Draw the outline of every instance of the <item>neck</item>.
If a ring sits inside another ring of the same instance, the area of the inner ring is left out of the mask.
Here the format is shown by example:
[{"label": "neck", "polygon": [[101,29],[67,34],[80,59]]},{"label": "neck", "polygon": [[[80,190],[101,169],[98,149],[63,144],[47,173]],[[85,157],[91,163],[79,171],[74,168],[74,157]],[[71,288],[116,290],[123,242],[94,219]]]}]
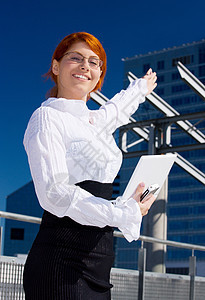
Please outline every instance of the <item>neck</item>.
[{"label": "neck", "polygon": [[82,101],[87,102],[87,97],[88,99],[87,95],[82,96],[81,94],[81,96],[76,94],[64,93],[63,93],[59,91],[58,90],[57,97],[58,98],[64,98],[70,100],[68,99],[77,100],[84,100]]}]

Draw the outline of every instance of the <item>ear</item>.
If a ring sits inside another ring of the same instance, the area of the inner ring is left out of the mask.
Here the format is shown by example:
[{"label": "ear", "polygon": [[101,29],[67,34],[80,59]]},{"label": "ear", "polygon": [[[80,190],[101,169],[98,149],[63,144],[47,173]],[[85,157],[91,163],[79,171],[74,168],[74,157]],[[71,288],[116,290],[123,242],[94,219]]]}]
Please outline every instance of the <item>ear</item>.
[{"label": "ear", "polygon": [[52,70],[53,74],[57,76],[58,74],[59,76],[59,63],[55,58],[52,63]]}]

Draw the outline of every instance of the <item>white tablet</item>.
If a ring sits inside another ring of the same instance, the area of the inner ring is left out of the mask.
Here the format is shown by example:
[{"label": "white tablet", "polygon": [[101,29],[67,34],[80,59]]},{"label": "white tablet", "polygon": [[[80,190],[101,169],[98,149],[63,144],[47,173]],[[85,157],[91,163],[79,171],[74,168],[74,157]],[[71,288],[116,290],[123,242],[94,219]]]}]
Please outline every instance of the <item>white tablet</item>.
[{"label": "white tablet", "polygon": [[165,155],[151,155],[141,156],[141,157],[131,177],[123,194],[123,198],[128,199],[132,196],[136,189],[139,183],[144,182],[145,184],[145,189],[147,189],[150,185],[157,184],[158,184],[160,188],[159,188],[155,194],[157,196],[166,179],[177,156],[176,154],[167,154]]}]

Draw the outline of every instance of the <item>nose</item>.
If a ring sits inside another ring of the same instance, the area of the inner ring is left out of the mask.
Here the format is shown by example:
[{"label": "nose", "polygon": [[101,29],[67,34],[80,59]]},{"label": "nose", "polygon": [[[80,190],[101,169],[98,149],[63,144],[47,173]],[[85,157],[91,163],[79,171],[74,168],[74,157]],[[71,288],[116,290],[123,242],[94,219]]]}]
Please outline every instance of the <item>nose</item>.
[{"label": "nose", "polygon": [[90,68],[87,58],[86,60],[85,57],[80,65],[80,67],[83,71],[84,70],[88,71]]}]

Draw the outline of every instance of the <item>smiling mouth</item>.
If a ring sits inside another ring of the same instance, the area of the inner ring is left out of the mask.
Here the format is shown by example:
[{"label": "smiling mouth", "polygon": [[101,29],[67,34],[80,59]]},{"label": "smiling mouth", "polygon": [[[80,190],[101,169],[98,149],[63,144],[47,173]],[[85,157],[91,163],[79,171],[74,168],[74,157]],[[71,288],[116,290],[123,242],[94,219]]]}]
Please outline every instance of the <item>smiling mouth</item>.
[{"label": "smiling mouth", "polygon": [[82,79],[86,80],[90,80],[91,79],[86,76],[77,74],[73,74],[73,77]]}]

